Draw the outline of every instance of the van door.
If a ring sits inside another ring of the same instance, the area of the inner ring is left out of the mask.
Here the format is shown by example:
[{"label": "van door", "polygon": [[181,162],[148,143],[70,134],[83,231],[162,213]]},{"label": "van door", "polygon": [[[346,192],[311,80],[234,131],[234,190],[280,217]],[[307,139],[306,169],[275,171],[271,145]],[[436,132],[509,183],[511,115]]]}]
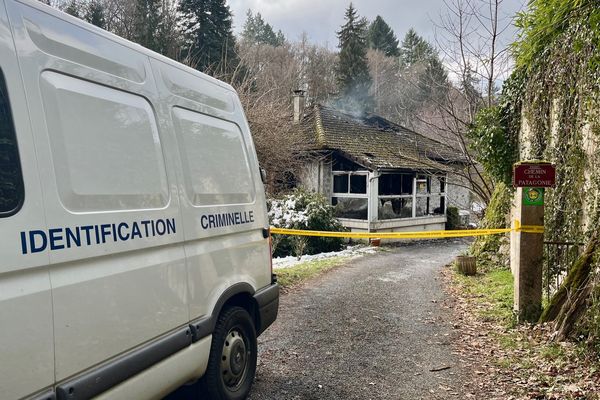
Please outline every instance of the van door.
[{"label": "van door", "polygon": [[162,119],[172,121],[179,152],[179,182],[185,237],[185,248],[188,264],[190,303],[190,316],[192,320],[210,316],[222,295],[232,287],[247,288],[247,292],[259,289],[271,283],[269,247],[264,235],[264,228],[268,225],[266,219],[266,203],[254,147],[241,106],[233,89],[215,79],[170,64],[162,60],[150,59],[163,104],[167,105]]},{"label": "van door", "polygon": [[0,0],[0,304],[0,397],[8,399],[19,398],[51,387],[54,382],[54,360],[51,293],[48,269],[48,252],[43,249],[35,231],[45,228],[41,189],[37,170],[34,146],[23,88],[4,3]]},{"label": "van door", "polygon": [[[157,122],[154,106],[157,97],[148,57],[124,41],[35,2],[6,1],[21,64],[35,133],[48,228],[43,232],[49,252],[54,312],[56,376],[59,397],[73,389],[74,395],[68,398],[88,398],[191,343],[188,330],[187,277],[182,243],[183,237],[175,178],[164,154],[170,151]],[[85,369],[102,366],[74,379],[70,379]],[[142,353],[126,353],[134,348]]]}]

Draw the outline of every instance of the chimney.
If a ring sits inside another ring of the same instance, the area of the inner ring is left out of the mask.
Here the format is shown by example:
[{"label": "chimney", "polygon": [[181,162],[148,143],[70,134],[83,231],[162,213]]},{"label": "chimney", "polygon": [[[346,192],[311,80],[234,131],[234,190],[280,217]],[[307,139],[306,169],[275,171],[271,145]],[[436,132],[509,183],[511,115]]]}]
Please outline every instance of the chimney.
[{"label": "chimney", "polygon": [[293,113],[294,111],[293,120],[294,123],[299,123],[302,119],[304,115],[305,101],[305,90],[294,90],[293,93]]}]

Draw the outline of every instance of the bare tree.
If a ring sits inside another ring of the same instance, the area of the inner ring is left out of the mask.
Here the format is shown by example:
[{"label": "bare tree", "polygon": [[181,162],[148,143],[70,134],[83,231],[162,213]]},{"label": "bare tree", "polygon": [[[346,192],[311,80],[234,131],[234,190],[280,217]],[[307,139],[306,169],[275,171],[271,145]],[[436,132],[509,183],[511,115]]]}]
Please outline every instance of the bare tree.
[{"label": "bare tree", "polygon": [[273,194],[285,189],[294,179],[300,169],[302,162],[301,148],[304,141],[292,124],[292,91],[300,87],[301,67],[293,45],[286,43],[278,47],[241,41],[237,49],[240,62],[229,81],[237,90],[249,123],[261,167],[266,169],[268,177],[267,190]]},{"label": "bare tree", "polygon": [[450,87],[442,98],[433,98],[416,116],[415,129],[425,133],[429,132],[434,134],[438,140],[460,150],[465,161],[464,168],[457,172],[483,202],[487,205],[493,192],[493,183],[483,172],[470,148],[467,133],[474,122],[479,109],[494,105],[496,98],[496,88],[499,80],[507,75],[510,69],[510,56],[508,52],[507,41],[503,40],[503,35],[512,23],[512,19],[504,14],[502,6],[505,0],[444,0],[445,8],[436,27],[436,43],[445,65],[450,71]]},{"label": "bare tree", "polygon": [[373,81],[371,89],[371,93],[375,102],[375,112],[380,115],[389,118],[393,118],[398,106],[398,92],[397,87],[399,80],[399,67],[396,58],[387,56],[382,52],[377,50],[369,49],[367,55],[370,73]]},{"label": "bare tree", "polygon": [[[498,80],[507,75],[511,68],[507,44],[503,37],[507,30],[512,24],[512,17],[503,12],[503,6],[506,0],[444,0],[445,10],[440,16],[440,21],[436,26],[436,43],[442,54],[445,62],[456,82],[460,86],[471,85],[484,95],[484,105],[491,106],[494,102]],[[468,90],[462,90],[463,94],[468,101],[473,101]]]},{"label": "bare tree", "polygon": [[294,44],[294,50],[299,61],[300,65],[300,74],[301,80],[299,88],[305,90],[307,94],[307,104],[327,103],[332,96],[336,94],[337,90],[336,69],[338,58],[337,54],[324,47],[309,43],[308,35],[305,32],[298,43]]}]

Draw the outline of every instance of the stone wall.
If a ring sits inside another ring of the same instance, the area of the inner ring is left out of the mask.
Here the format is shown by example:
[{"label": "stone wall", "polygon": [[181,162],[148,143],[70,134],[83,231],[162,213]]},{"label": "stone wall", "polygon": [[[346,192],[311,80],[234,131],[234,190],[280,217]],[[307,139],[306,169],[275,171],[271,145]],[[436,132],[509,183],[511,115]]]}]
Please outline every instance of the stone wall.
[{"label": "stone wall", "polygon": [[447,207],[455,207],[461,210],[471,211],[473,199],[471,191],[468,190],[469,183],[462,177],[455,174],[448,174],[447,201]]},{"label": "stone wall", "polygon": [[299,176],[299,180],[300,186],[310,191],[320,193],[324,195],[326,199],[330,202],[333,188],[333,180],[331,162],[331,156],[324,156],[322,157],[306,161]]}]

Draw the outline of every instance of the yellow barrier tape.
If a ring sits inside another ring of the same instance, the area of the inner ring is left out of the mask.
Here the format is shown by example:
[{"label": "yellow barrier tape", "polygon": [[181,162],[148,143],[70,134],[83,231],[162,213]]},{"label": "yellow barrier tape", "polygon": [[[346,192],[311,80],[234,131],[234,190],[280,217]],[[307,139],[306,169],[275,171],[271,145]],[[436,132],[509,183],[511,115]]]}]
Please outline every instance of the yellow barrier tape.
[{"label": "yellow barrier tape", "polygon": [[443,230],[431,231],[409,232],[381,232],[377,233],[357,232],[343,232],[323,231],[301,230],[271,227],[270,230],[271,234],[305,236],[330,237],[364,239],[368,238],[375,239],[423,239],[444,238],[473,237],[508,233],[512,231],[527,233],[544,233],[544,226],[538,226],[522,225],[515,223],[515,228],[485,229],[461,230]]}]

